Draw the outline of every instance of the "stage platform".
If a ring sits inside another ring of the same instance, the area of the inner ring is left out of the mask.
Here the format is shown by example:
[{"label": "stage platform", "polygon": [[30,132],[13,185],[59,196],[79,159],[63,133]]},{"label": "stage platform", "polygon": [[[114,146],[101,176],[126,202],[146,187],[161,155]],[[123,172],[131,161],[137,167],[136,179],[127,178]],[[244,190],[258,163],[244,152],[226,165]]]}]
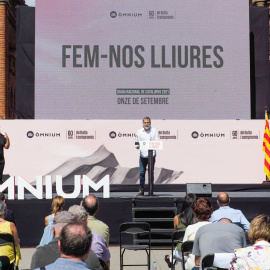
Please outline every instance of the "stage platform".
[{"label": "stage platform", "polygon": [[[117,186],[111,185],[110,198],[103,198],[103,192],[95,192],[96,196],[100,198],[100,210],[96,217],[109,225],[111,234],[110,241],[110,245],[118,245],[119,241],[119,227],[121,223],[132,221],[132,208],[134,201],[137,207],[170,207],[176,204],[178,209],[181,208],[181,202],[186,193],[186,185],[156,185],[154,188],[154,196],[145,196],[136,198],[135,196],[139,185]],[[38,200],[31,194],[25,194],[25,200],[8,200],[7,205],[15,214],[18,231],[22,247],[34,247],[38,245],[43,233],[44,227],[44,219],[46,215],[50,214],[51,200]],[[224,191],[228,192],[231,198],[231,207],[242,210],[249,221],[259,214],[264,213],[270,215],[270,185],[262,185],[212,185],[212,197],[209,198],[213,205],[214,209],[217,209],[216,198],[219,192]],[[80,204],[82,197],[82,193],[77,199],[66,199],[65,209],[67,210],[71,205]],[[65,192],[73,192],[72,187],[63,187]],[[171,222],[171,228],[173,228],[173,222]]]}]

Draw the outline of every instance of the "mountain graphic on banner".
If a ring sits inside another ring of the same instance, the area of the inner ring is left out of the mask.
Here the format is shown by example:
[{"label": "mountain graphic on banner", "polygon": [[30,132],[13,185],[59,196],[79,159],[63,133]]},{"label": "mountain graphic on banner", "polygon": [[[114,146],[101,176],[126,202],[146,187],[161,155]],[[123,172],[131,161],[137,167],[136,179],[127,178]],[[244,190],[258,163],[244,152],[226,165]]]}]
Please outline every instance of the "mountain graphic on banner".
[{"label": "mountain graphic on banner", "polygon": [[[129,168],[120,166],[115,156],[112,152],[108,151],[104,145],[101,145],[92,155],[85,157],[74,157],[69,159],[65,162],[45,175],[51,175],[53,183],[55,183],[55,175],[62,175],[63,181],[63,185],[74,185],[74,175],[85,175],[89,178],[96,183],[100,181],[105,175],[109,175],[111,184],[135,184],[139,182],[139,167]],[[155,168],[154,172],[155,178],[155,183],[160,184],[165,184],[173,182],[176,179],[184,172],[182,171],[175,171],[163,168]]]}]

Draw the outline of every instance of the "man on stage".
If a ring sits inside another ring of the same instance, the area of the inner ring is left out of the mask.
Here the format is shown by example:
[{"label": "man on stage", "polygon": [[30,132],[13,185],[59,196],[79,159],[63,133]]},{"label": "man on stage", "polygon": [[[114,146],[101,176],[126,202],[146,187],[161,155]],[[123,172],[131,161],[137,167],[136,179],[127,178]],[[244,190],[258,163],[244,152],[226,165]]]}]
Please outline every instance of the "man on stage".
[{"label": "man on stage", "polygon": [[[158,133],[156,129],[152,127],[151,126],[151,119],[148,117],[144,117],[143,120],[143,128],[139,129],[136,136],[137,142],[144,141],[158,141],[159,139]],[[139,191],[136,196],[142,196],[144,195],[144,191],[145,179],[146,168],[148,164],[148,150],[141,150],[140,153],[139,166],[140,164],[140,184]],[[155,165],[155,163],[156,151],[153,151],[153,165]],[[139,149],[139,145],[137,145],[136,148]]]},{"label": "man on stage", "polygon": [[0,184],[3,184],[3,172],[5,164],[4,152],[4,148],[7,149],[9,149],[10,145],[10,141],[8,135],[7,136],[6,132],[4,136],[0,131]]}]

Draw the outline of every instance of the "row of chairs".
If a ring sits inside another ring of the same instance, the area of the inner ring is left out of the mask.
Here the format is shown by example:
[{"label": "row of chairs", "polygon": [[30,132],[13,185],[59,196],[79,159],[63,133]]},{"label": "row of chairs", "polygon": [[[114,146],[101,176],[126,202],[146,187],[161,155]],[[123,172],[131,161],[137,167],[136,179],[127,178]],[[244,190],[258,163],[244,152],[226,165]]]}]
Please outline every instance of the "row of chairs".
[{"label": "row of chairs", "polygon": [[[146,266],[150,269],[151,261],[150,263],[151,255],[151,227],[148,223],[142,222],[128,222],[120,225],[120,270],[123,270],[123,266]],[[124,264],[124,254],[126,250],[144,250],[147,255],[147,264],[135,264],[137,265],[129,264]],[[3,245],[12,244],[13,246],[15,258],[16,258],[16,251],[15,246],[14,239],[12,235],[7,233],[0,233],[0,246]],[[183,229],[179,231],[175,231],[172,235],[172,259],[175,245],[183,240],[184,233]],[[202,263],[202,270],[203,270],[207,267],[212,267],[214,260],[214,254],[209,254],[203,258]],[[14,270],[18,270],[18,267],[14,266],[14,264],[10,264],[8,257],[2,256],[0,259],[3,265],[1,269]],[[184,258],[184,253],[191,253],[193,246],[193,241],[187,241],[182,244],[181,249],[183,259]],[[134,243],[134,239],[140,234],[147,234],[148,238],[148,244],[144,245],[139,245]],[[131,234],[133,237],[133,243],[127,245],[122,243],[122,235],[125,234]],[[102,261],[101,261],[103,269],[106,270],[106,264]],[[185,270],[185,264],[183,260],[182,265],[182,269]],[[172,264],[172,269],[175,270],[175,263]],[[222,268],[218,268],[218,270],[222,270]]]},{"label": "row of chairs", "polygon": [[[151,227],[148,223],[142,222],[127,222],[129,223],[124,223],[120,225],[120,270],[123,270],[124,266],[147,266],[149,270],[150,270],[151,246]],[[124,264],[124,254],[126,250],[136,250],[134,251],[143,250],[147,253],[147,264]],[[184,231],[177,231],[172,234],[172,256],[174,250],[175,244],[182,241],[184,235]],[[142,245],[136,244],[134,240],[141,234],[146,234],[148,237],[148,244]],[[188,241],[183,244],[181,250],[183,257],[185,252],[191,252],[193,245],[193,241]],[[133,244],[123,244],[123,234],[131,234],[133,237]],[[175,264],[172,264],[172,269],[175,269]],[[183,270],[185,270],[184,262],[183,264]]]},{"label": "row of chairs", "polygon": [[[150,269],[151,261],[150,263],[151,255],[151,228],[149,224],[144,222],[127,222],[129,223],[124,223],[120,225],[120,270],[123,270],[124,266],[146,266]],[[143,250],[147,253],[147,264],[124,264],[124,254],[126,250],[136,250],[134,251]],[[173,259],[173,254],[175,247],[178,243],[183,241],[185,231],[183,230],[173,232],[172,236],[172,243],[171,247],[172,257]],[[202,259],[201,265],[203,270],[211,266],[211,269],[226,270],[222,268],[217,268],[213,267],[214,258],[214,254],[209,254]],[[193,241],[187,241],[182,244],[181,248],[182,258],[183,258],[185,253],[191,253],[193,246]],[[135,239],[141,234],[145,234],[148,238],[147,237],[148,243],[145,245],[140,245],[136,243]],[[132,244],[123,244],[123,234],[128,234],[133,236],[133,240]],[[182,269],[185,270],[185,263],[183,259],[182,264]],[[172,263],[171,270],[175,270],[175,263]]]}]

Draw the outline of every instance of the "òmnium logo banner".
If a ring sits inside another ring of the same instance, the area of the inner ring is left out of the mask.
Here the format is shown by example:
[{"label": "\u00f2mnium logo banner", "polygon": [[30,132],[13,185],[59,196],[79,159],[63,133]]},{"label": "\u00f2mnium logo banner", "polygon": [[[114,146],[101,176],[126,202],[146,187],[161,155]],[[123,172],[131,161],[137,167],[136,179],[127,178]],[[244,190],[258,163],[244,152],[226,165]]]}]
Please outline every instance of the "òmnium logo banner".
[{"label": "\u00f2mnium logo banner", "polygon": [[226,136],[224,132],[203,132],[193,131],[191,134],[192,138],[196,139],[199,138],[225,138]]},{"label": "\u00f2mnium logo banner", "polygon": [[135,139],[136,135],[136,134],[132,132],[120,132],[112,131],[109,133],[109,137],[113,139],[116,138],[132,138],[134,137]]},{"label": "\u00f2mnium logo banner", "polygon": [[113,18],[141,18],[143,17],[143,13],[141,12],[125,11],[111,11],[110,13],[110,17]]},{"label": "\u00f2mnium logo banner", "polygon": [[26,134],[28,138],[34,138],[32,137],[41,138],[57,137],[61,137],[61,136],[60,132],[42,132],[28,131],[27,134]]}]

